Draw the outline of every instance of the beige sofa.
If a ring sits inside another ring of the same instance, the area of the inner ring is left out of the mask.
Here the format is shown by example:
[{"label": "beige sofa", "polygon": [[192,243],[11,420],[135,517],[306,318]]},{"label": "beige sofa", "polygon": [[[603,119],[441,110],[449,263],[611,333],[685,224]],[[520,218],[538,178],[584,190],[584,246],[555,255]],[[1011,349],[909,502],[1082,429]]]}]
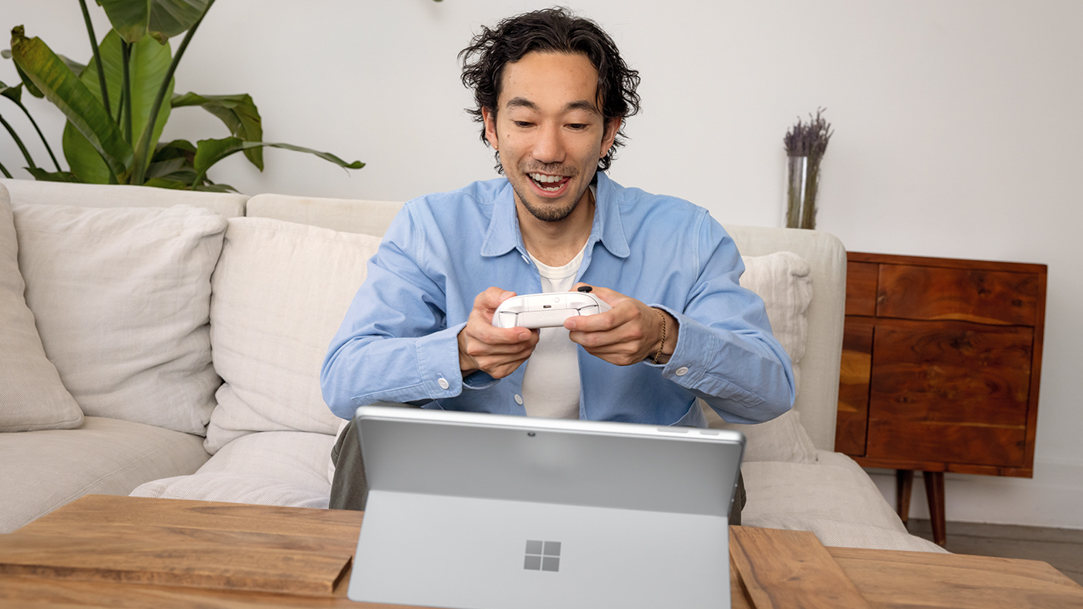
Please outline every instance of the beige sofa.
[{"label": "beige sofa", "polygon": [[[322,402],[317,378],[325,350],[366,271],[365,265],[401,203],[259,195],[195,193],[121,186],[98,186],[0,180],[0,397],[0,532],[8,532],[86,493],[105,493],[324,508],[328,504],[331,448],[344,422],[333,416]],[[845,251],[837,238],[814,231],[728,226],[749,267],[741,282],[765,298],[775,333],[796,362],[800,385],[794,411],[762,426],[738,426],[750,439],[743,469],[748,493],[744,524],[814,531],[826,545],[932,551],[940,548],[908,534],[867,475],[850,459],[833,451],[845,287]],[[712,426],[726,425],[708,409]]]}]

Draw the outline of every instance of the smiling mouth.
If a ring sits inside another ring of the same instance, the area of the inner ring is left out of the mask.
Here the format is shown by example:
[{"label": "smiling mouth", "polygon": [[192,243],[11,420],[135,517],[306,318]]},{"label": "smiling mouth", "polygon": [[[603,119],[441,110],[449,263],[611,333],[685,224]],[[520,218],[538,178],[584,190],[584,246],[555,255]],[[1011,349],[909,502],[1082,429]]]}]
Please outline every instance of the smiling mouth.
[{"label": "smiling mouth", "polygon": [[564,176],[551,175],[533,172],[527,174],[534,183],[536,187],[545,192],[555,193],[561,190],[566,183],[570,180],[570,177]]}]

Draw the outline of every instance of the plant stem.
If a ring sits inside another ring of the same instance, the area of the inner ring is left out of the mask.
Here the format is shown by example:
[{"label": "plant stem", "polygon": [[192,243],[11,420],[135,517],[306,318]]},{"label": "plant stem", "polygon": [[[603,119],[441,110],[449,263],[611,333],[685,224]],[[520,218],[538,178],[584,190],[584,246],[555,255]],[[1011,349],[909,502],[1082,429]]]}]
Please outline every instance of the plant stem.
[{"label": "plant stem", "polygon": [[210,0],[200,17],[187,32],[181,44],[174,55],[153,103],[150,114],[139,143],[135,150],[135,164],[131,183],[135,185],[143,185],[145,172],[155,125],[169,85],[172,80],[177,67],[191,39],[209,10],[213,5],[215,0]]},{"label": "plant stem", "polygon": [[131,114],[132,106],[132,101],[130,75],[130,58],[132,45],[122,40],[123,82],[123,96],[127,102],[124,106],[123,122],[125,139],[130,145],[132,142],[132,118]]},{"label": "plant stem", "polygon": [[34,119],[27,109],[23,104],[19,103],[18,105],[22,110],[29,120],[41,139],[46,149],[58,172],[61,172],[62,170],[48,142]]},{"label": "plant stem", "polygon": [[7,121],[3,119],[2,115],[0,115],[0,123],[5,127],[16,143],[32,169],[37,167],[25,146],[14,130]]},{"label": "plant stem", "polygon": [[99,82],[103,104],[108,114],[110,107],[106,79],[100,54],[99,47],[85,0],[79,0],[90,40],[94,59],[97,69]]},{"label": "plant stem", "polygon": [[13,179],[13,177],[3,165],[4,164],[0,163],[0,172],[2,172],[7,178],[12,179]]}]

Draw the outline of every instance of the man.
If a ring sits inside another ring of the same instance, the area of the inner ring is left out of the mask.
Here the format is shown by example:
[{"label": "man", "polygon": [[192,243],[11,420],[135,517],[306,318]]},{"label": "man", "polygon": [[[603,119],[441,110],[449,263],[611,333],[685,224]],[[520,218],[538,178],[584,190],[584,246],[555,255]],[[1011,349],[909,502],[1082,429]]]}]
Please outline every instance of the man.
[{"label": "man", "polygon": [[[484,28],[463,53],[463,83],[474,89],[483,140],[496,151],[501,178],[409,201],[392,224],[327,355],[321,376],[324,398],[336,415],[349,419],[357,406],[379,401],[407,403],[439,409],[705,427],[706,421],[695,398],[702,398],[729,422],[750,423],[772,419],[792,407],[795,391],[790,360],[771,333],[762,300],[737,284],[744,267],[731,239],[706,211],[682,200],[621,187],[605,174],[621,141],[623,120],[638,111],[638,74],[625,65],[611,39],[594,23],[557,8],[507,18],[494,29]],[[565,320],[563,329],[494,328],[491,316],[501,302],[515,295],[575,289],[587,285],[613,308],[608,312]],[[331,507],[362,509],[367,490],[352,426],[337,444]],[[730,520],[739,524],[743,487]]]}]

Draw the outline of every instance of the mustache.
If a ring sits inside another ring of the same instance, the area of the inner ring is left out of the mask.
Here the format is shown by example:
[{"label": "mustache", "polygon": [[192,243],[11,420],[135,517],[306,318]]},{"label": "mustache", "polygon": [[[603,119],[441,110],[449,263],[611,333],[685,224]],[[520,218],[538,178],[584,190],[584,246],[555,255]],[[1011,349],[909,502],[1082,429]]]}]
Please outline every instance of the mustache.
[{"label": "mustache", "polygon": [[545,164],[531,163],[522,165],[520,168],[523,173],[544,173],[552,175],[556,175],[573,178],[578,176],[579,172],[577,167],[563,165],[559,163]]}]

